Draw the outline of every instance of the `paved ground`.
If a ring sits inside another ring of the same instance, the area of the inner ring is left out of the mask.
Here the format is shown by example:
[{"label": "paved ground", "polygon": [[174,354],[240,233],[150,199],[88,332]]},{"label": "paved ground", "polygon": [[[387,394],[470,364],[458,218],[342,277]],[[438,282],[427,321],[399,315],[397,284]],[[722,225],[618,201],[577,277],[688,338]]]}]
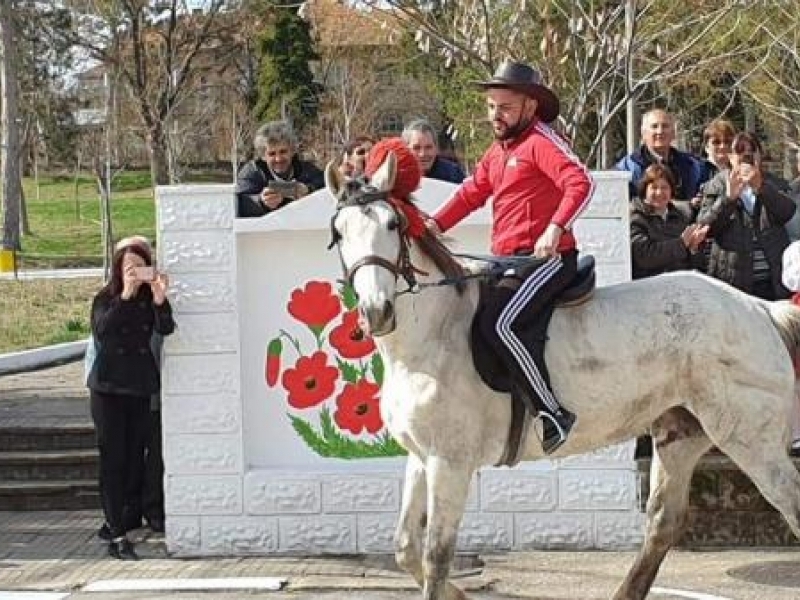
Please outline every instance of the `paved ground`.
[{"label": "paved ground", "polygon": [[[143,530],[136,531],[137,548],[143,559],[136,563],[115,561],[106,556],[105,546],[94,537],[101,518],[98,511],[0,513],[0,600],[151,600],[168,598],[229,600],[241,598],[284,598],[294,600],[418,600],[421,596],[408,576],[396,570],[391,557],[271,558],[262,557],[169,559],[162,540]],[[457,567],[457,581],[473,600],[601,600],[610,596],[635,556],[629,552],[528,552],[461,558]],[[799,600],[800,596],[800,549],[782,551],[749,549],[711,552],[674,551],[668,557],[649,598],[665,600]],[[0,421],[12,423],[87,422],[88,416],[81,362],[32,373],[0,377]],[[243,578],[276,577],[287,581],[281,591],[231,590],[89,592],[86,586],[103,581],[117,581],[123,587],[130,587],[130,581],[178,579],[194,581],[223,577],[231,587]]]}]

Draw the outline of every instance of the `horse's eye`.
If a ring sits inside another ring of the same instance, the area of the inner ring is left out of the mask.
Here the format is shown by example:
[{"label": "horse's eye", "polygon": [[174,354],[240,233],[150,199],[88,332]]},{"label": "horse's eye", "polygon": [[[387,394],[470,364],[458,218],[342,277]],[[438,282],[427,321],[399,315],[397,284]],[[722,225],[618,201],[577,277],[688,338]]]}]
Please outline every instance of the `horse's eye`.
[{"label": "horse's eye", "polygon": [[393,216],[389,221],[387,226],[389,231],[393,231],[399,228],[399,220],[397,216]]}]

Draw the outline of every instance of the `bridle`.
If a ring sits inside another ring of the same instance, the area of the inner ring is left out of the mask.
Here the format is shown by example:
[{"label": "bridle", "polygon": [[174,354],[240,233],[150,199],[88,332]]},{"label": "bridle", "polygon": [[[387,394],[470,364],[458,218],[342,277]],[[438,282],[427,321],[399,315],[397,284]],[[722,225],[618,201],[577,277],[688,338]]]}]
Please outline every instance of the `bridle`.
[{"label": "bridle", "polygon": [[[337,247],[344,276],[344,282],[352,288],[357,271],[366,266],[379,266],[391,272],[397,281],[402,276],[409,288],[396,294],[398,295],[418,291],[419,285],[416,278],[416,274],[427,274],[412,265],[410,254],[410,244],[407,232],[408,223],[406,218],[390,198],[388,191],[381,191],[367,184],[360,185],[357,179],[349,182],[345,195],[337,204],[337,209],[331,220],[331,240],[327,249]],[[398,223],[399,249],[397,258],[394,262],[377,255],[368,255],[359,259],[349,268],[345,265],[341,252],[340,244],[341,236],[335,228],[335,222],[341,209],[349,207],[361,207],[363,211],[369,205],[380,201],[384,202],[393,210]]]}]

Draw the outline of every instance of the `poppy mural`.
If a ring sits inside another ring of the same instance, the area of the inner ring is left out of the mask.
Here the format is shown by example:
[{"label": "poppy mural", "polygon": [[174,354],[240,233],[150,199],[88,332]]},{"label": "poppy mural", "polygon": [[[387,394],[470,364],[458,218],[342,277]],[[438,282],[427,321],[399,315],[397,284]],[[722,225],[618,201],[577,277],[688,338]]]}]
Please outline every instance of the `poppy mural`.
[{"label": "poppy mural", "polygon": [[347,459],[398,456],[406,453],[386,430],[380,414],[380,388],[383,378],[383,364],[373,340],[360,328],[354,292],[346,285],[335,291],[330,282],[313,280],[292,291],[286,308],[293,321],[294,328],[281,329],[267,344],[264,369],[267,387],[283,389],[292,427],[310,449],[321,456]]}]

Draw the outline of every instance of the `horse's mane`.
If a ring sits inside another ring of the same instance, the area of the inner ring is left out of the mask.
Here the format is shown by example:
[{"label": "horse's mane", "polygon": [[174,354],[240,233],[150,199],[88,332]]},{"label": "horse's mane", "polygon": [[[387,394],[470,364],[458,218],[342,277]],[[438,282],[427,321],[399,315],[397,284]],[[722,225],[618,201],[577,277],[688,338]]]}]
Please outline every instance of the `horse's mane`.
[{"label": "horse's mane", "polygon": [[460,296],[466,289],[465,281],[462,278],[467,275],[467,271],[461,263],[453,254],[445,244],[445,240],[444,236],[434,233],[430,229],[426,229],[422,236],[415,239],[415,241],[420,250],[431,260],[447,279],[458,281],[454,286]]}]

